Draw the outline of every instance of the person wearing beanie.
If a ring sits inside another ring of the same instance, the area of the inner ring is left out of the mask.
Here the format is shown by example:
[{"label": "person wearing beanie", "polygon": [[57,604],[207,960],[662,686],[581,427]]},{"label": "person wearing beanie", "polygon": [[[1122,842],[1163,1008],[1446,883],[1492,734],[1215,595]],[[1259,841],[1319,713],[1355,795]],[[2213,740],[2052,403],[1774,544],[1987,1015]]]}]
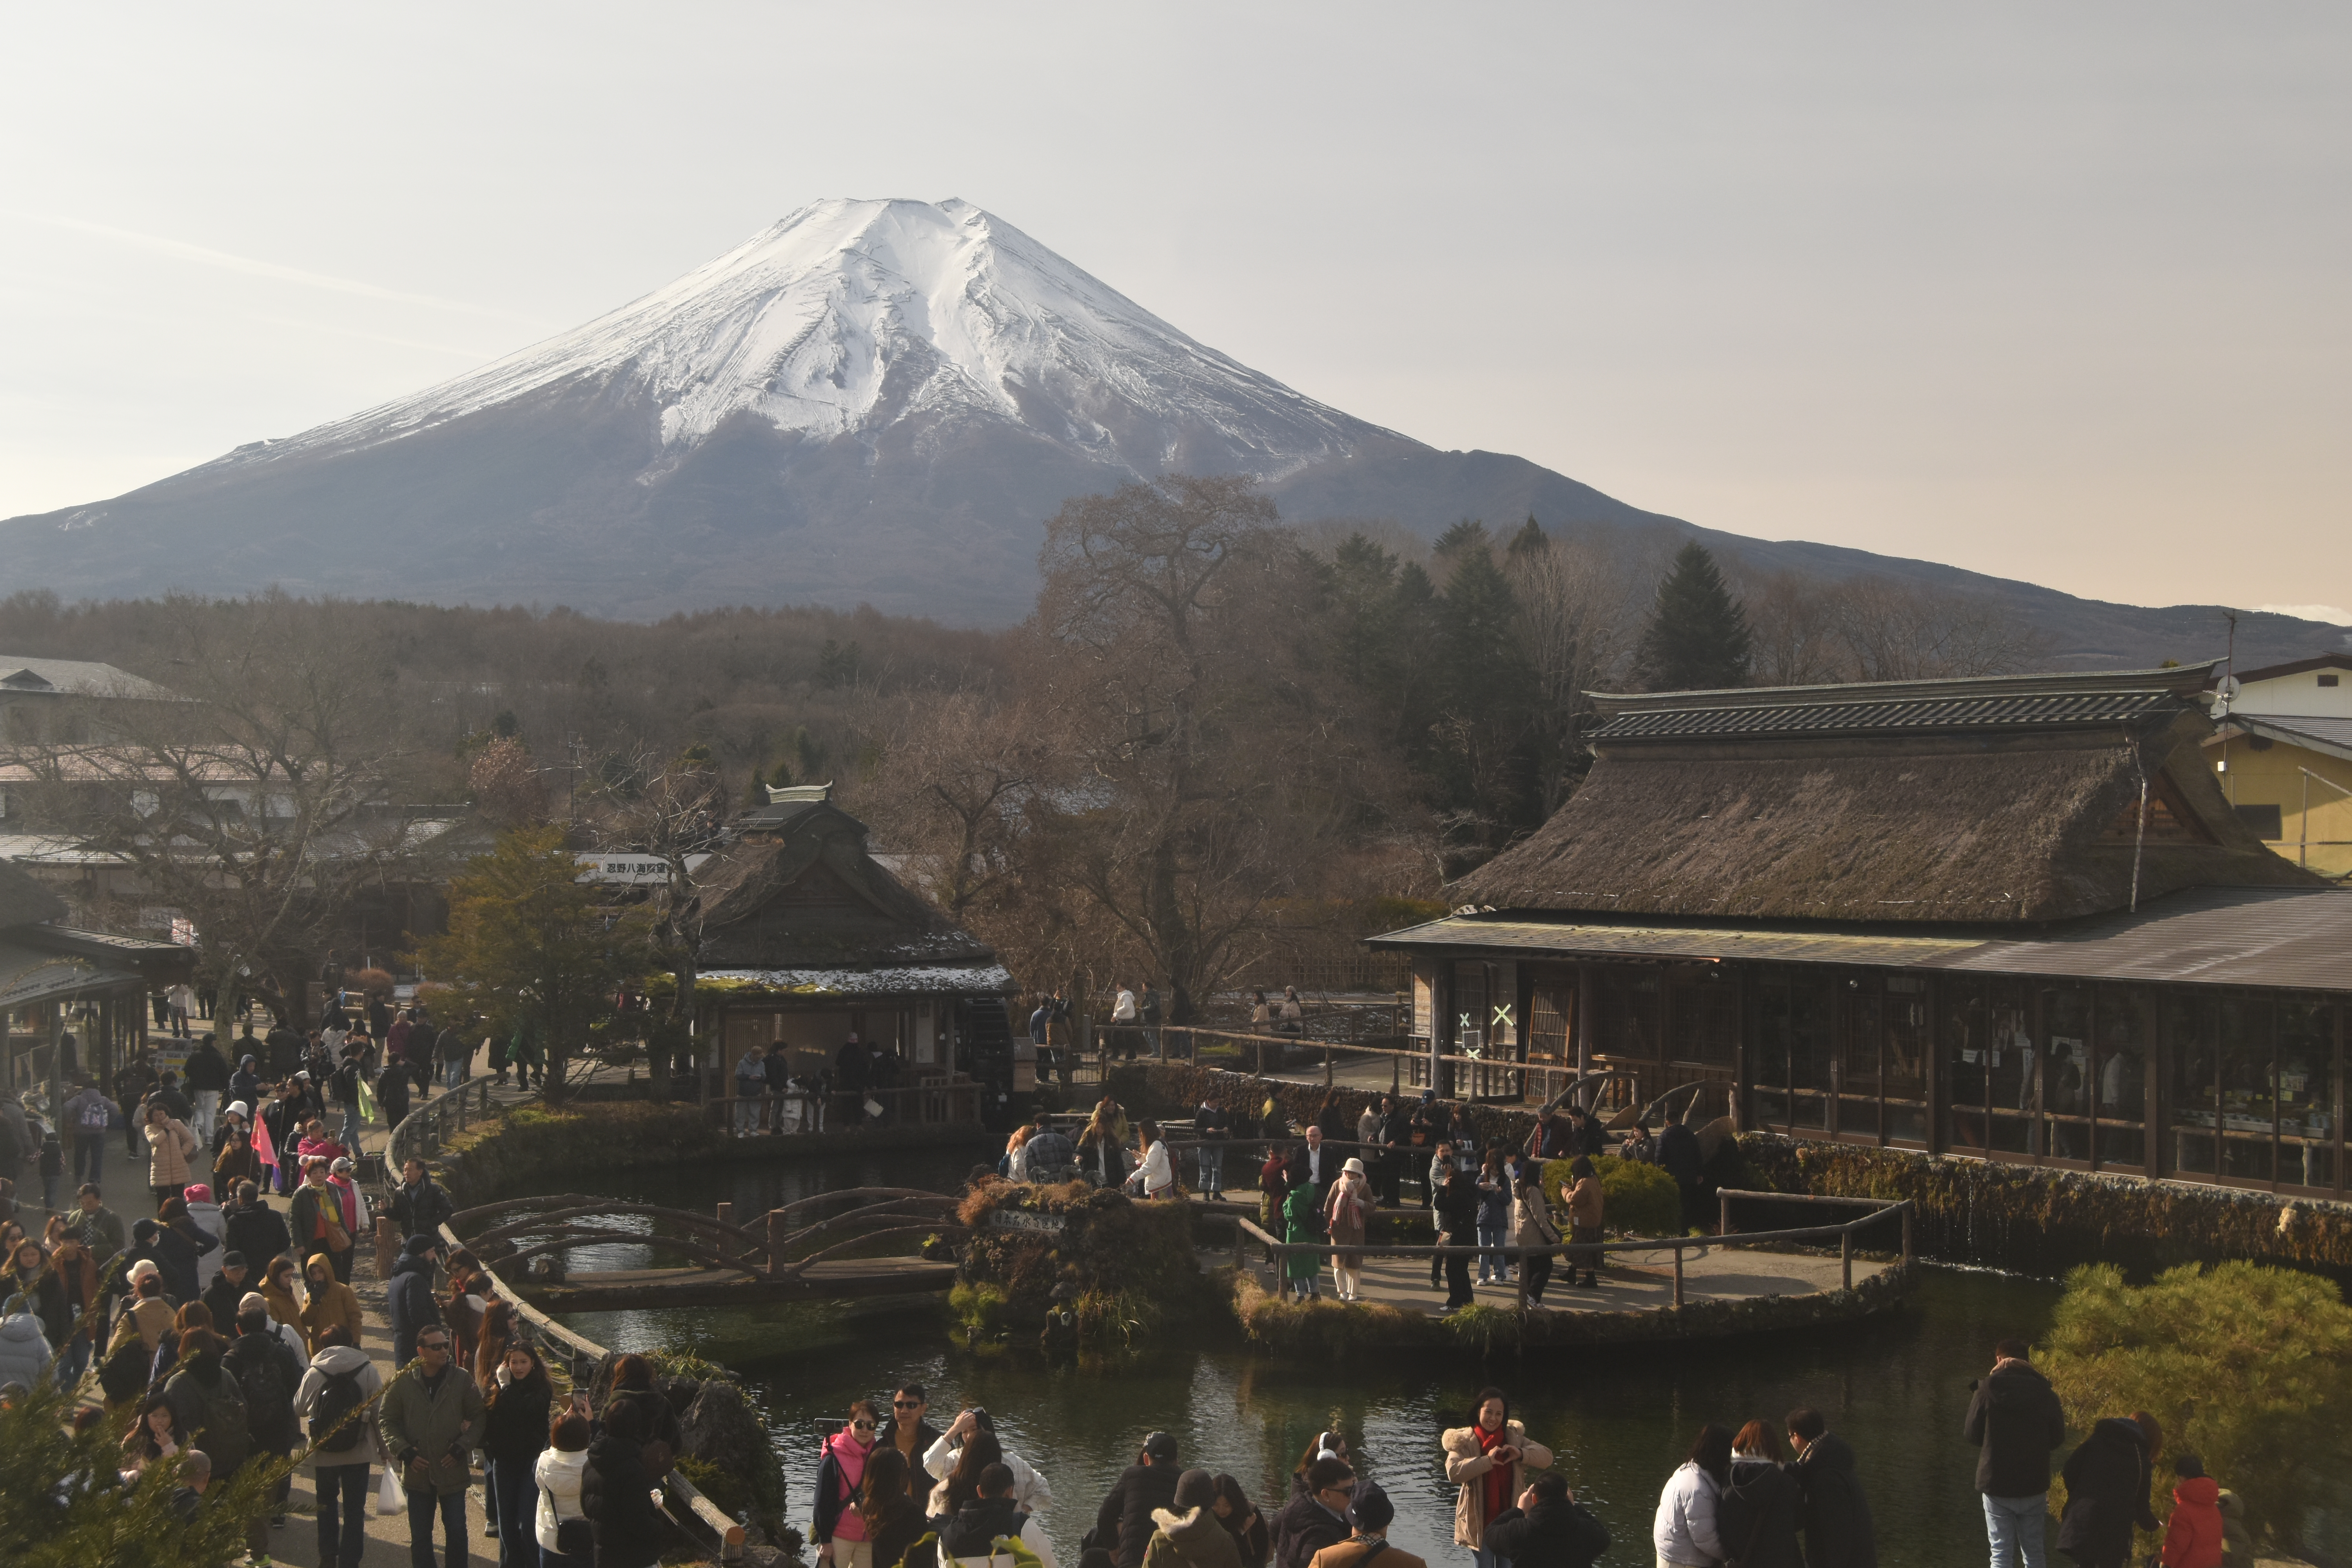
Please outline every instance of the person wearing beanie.
[{"label": "person wearing beanie", "polygon": [[[255,1451],[278,1458],[290,1455],[302,1446],[293,1402],[307,1367],[307,1359],[283,1338],[270,1317],[267,1301],[257,1292],[247,1292],[240,1300],[234,1316],[215,1320],[233,1325],[234,1336],[221,1358],[224,1368],[234,1377],[246,1400],[248,1433]],[[269,1553],[267,1528],[257,1517],[248,1527],[247,1546],[254,1558],[265,1561]],[[282,1479],[275,1489],[268,1519],[274,1523],[283,1524],[288,1485]]]},{"label": "person wearing beanie", "polygon": [[2168,1522],[2160,1561],[2163,1568],[2222,1568],[2226,1559],[2224,1519],[2220,1506],[2221,1488],[2206,1474],[2199,1455],[2185,1450],[2173,1462],[2176,1483],[2173,1491],[2175,1506]]},{"label": "person wearing beanie", "polygon": [[1377,1482],[1363,1481],[1356,1487],[1347,1513],[1351,1531],[1349,1537],[1316,1553],[1308,1568],[1427,1568],[1424,1559],[1387,1544],[1385,1534],[1396,1513],[1392,1503]]},{"label": "person wearing beanie", "polygon": [[1172,1503],[1180,1475],[1175,1437],[1160,1430],[1148,1435],[1137,1462],[1123,1472],[1103,1501],[1088,1540],[1093,1544],[1108,1546],[1113,1552],[1118,1568],[1140,1568],[1154,1529],[1153,1512]]},{"label": "person wearing beanie", "polygon": [[1205,1469],[1192,1468],[1180,1474],[1171,1505],[1152,1510],[1154,1531],[1145,1552],[1144,1568],[1242,1568],[1238,1548],[1213,1507],[1216,1497],[1214,1477]]},{"label": "person wearing beanie", "polygon": [[405,1367],[415,1356],[416,1336],[427,1326],[443,1326],[444,1321],[434,1291],[436,1239],[422,1233],[408,1237],[386,1289],[387,1315],[393,1339],[394,1367]]},{"label": "person wearing beanie", "polygon": [[221,1254],[219,1270],[199,1297],[209,1311],[215,1325],[226,1325],[235,1321],[243,1297],[253,1289],[253,1280],[245,1256],[241,1251],[228,1250]]}]

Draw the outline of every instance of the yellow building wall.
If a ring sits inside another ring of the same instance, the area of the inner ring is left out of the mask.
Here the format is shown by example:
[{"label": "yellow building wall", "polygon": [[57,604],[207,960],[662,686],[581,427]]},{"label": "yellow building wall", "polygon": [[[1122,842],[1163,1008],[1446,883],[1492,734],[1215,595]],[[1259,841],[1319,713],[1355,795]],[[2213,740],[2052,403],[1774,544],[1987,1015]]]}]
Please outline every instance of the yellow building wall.
[{"label": "yellow building wall", "polygon": [[[2256,751],[2242,734],[2206,749],[2208,760],[2217,767],[2216,777],[2232,805],[2269,805],[2280,807],[2281,838],[2269,842],[2279,854],[2324,874],[2342,876],[2352,872],[2352,795],[2339,791],[2352,790],[2352,762],[2275,740],[2266,750]],[[2319,778],[2306,779],[2301,769],[2308,769]],[[2331,788],[2318,780],[2330,780],[2339,788]]]}]

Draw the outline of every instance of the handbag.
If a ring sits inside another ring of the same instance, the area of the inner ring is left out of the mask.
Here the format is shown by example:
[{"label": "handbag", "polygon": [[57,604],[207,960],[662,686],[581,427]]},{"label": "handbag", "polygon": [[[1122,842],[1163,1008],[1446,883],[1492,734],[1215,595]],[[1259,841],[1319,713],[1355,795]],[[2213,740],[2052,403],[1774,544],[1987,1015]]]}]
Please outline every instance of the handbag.
[{"label": "handbag", "polygon": [[556,1549],[561,1554],[584,1563],[593,1562],[594,1551],[593,1525],[584,1518],[563,1518],[557,1521]]},{"label": "handbag", "polygon": [[341,1224],[331,1219],[323,1220],[324,1229],[322,1239],[329,1251],[335,1252],[349,1250],[352,1246],[352,1238]]}]

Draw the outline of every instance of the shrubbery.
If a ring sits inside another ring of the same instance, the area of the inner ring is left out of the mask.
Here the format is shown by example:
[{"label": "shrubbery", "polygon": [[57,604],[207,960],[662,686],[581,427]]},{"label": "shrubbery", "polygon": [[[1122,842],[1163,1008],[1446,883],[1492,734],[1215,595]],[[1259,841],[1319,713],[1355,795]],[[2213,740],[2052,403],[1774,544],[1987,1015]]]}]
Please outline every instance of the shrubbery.
[{"label": "shrubbery", "polygon": [[[1627,1236],[1647,1237],[1672,1236],[1682,1233],[1680,1191],[1671,1176],[1655,1165],[1604,1154],[1593,1162],[1604,1194],[1604,1227]],[[1563,1194],[1570,1180],[1569,1160],[1547,1161],[1543,1168],[1545,1188],[1565,1236],[1567,1226]]]},{"label": "shrubbery", "polygon": [[[2071,1271],[2039,1363],[2063,1401],[2070,1428],[2084,1433],[2099,1418],[2146,1410],[2164,1426],[2166,1456],[2194,1449],[2219,1484],[2242,1496],[2255,1534],[2284,1545],[2295,1542],[2309,1510],[2336,1503],[2352,1468],[2352,1433],[2341,1415],[2352,1395],[2352,1315],[2335,1283],[2315,1276],[2238,1261],[2205,1268],[2193,1265],[2169,1269],[2147,1287],[2132,1288],[2113,1265],[2084,1265]],[[2158,1513],[2166,1513],[2168,1489],[2159,1480]]]}]

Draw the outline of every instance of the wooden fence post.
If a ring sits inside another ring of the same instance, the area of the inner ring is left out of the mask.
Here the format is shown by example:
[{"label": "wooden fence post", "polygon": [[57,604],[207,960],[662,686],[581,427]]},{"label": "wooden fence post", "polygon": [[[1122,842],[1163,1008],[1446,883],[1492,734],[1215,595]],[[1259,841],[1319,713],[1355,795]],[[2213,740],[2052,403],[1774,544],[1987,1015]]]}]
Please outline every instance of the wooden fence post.
[{"label": "wooden fence post", "polygon": [[784,1244],[791,1232],[789,1221],[778,1211],[771,1211],[766,1217],[766,1233],[768,1252],[767,1273],[770,1278],[775,1278],[782,1272]]},{"label": "wooden fence post", "polygon": [[1674,1247],[1674,1267],[1673,1270],[1674,1307],[1679,1310],[1684,1305],[1684,1273],[1683,1247],[1679,1241]]},{"label": "wooden fence post", "polygon": [[1718,1235],[1728,1236],[1731,1230],[1730,1216],[1730,1197],[1719,1190],[1718,1194],[1719,1208],[1719,1217]]},{"label": "wooden fence post", "polygon": [[388,1214],[378,1214],[375,1217],[374,1231],[376,1269],[380,1279],[389,1279],[404,1239],[401,1235],[397,1222]]},{"label": "wooden fence post", "polygon": [[1853,1288],[1853,1229],[1851,1224],[1842,1228],[1840,1233],[1842,1272],[1842,1288],[1850,1292]]},{"label": "wooden fence post", "polygon": [[1908,1199],[1901,1204],[1902,1264],[1906,1270],[1912,1266],[1914,1259],[1914,1206]]}]

